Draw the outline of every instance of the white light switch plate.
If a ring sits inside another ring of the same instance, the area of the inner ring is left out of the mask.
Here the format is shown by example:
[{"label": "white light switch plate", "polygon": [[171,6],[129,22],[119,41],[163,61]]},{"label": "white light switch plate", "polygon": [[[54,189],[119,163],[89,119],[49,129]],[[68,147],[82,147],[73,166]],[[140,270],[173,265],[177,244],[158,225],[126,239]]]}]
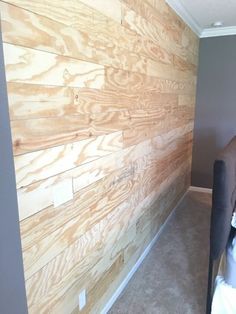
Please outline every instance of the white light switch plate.
[{"label": "white light switch plate", "polygon": [[66,180],[60,182],[53,187],[53,199],[54,207],[56,207],[72,199],[73,199],[73,191],[72,182],[72,178],[68,179],[64,179]]}]

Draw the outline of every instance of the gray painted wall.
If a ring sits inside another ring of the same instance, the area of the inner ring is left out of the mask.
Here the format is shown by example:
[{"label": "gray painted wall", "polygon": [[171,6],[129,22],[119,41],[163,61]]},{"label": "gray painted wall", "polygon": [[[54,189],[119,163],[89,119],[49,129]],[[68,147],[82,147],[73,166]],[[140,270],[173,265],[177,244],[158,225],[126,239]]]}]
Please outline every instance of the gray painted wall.
[{"label": "gray painted wall", "polygon": [[0,148],[0,220],[0,314],[27,314],[27,307],[25,289],[22,258],[19,225],[18,220],[19,222],[17,203],[14,168],[12,150],[11,133],[10,128],[7,97],[3,58],[1,31],[0,34]]},{"label": "gray painted wall", "polygon": [[212,188],[212,179],[213,163],[216,156],[220,149],[223,148],[236,133],[236,36],[225,36],[223,37],[205,38],[200,40],[200,49],[198,79],[196,105],[195,125],[194,130],[193,156],[192,171],[192,185],[196,186]]}]

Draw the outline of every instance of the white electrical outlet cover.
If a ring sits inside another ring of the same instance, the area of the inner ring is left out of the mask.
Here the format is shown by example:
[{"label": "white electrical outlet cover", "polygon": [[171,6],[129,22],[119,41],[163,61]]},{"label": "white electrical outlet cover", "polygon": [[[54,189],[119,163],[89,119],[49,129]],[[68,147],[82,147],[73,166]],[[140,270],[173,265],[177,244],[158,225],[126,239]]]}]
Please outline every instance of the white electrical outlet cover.
[{"label": "white electrical outlet cover", "polygon": [[84,290],[80,292],[79,297],[79,309],[80,311],[85,307],[86,303],[86,291],[84,288]]}]

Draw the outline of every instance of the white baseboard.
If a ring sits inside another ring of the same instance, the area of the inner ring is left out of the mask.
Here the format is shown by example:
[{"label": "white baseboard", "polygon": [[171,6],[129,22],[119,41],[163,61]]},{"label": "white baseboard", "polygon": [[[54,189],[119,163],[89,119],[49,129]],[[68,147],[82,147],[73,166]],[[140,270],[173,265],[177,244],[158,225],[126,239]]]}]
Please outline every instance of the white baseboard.
[{"label": "white baseboard", "polygon": [[210,193],[210,194],[212,193],[212,189],[208,188],[198,187],[194,186],[190,186],[189,189],[189,191],[201,192],[204,193]]},{"label": "white baseboard", "polygon": [[125,288],[132,277],[138,269],[142,263],[143,261],[151,250],[155,243],[159,237],[165,226],[168,222],[174,213],[176,209],[185,196],[188,191],[189,190],[187,190],[180,199],[176,205],[167,218],[163,225],[162,225],[157,233],[151,241],[137,261],[128,274],[114,293],[101,312],[101,314],[105,314],[110,310],[113,305]]}]

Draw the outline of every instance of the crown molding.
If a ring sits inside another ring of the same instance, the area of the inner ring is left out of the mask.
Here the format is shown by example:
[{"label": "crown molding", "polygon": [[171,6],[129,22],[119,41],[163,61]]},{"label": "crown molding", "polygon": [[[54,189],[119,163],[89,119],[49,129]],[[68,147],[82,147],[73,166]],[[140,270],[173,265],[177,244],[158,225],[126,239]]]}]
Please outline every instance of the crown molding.
[{"label": "crown molding", "polygon": [[167,4],[180,16],[183,20],[192,30],[197,36],[201,37],[202,29],[192,16],[185,8],[181,3],[179,0],[166,0]]},{"label": "crown molding", "polygon": [[182,4],[180,0],[166,0],[167,4],[180,16],[183,20],[192,30],[199,38],[213,37],[224,36],[232,35],[236,35],[236,26],[223,27],[201,28],[200,26],[195,20],[192,16],[185,8]]},{"label": "crown molding", "polygon": [[200,35],[200,38],[212,37],[225,36],[232,35],[236,35],[236,26],[228,26],[230,27],[225,27],[211,28],[207,28],[203,29]]}]

